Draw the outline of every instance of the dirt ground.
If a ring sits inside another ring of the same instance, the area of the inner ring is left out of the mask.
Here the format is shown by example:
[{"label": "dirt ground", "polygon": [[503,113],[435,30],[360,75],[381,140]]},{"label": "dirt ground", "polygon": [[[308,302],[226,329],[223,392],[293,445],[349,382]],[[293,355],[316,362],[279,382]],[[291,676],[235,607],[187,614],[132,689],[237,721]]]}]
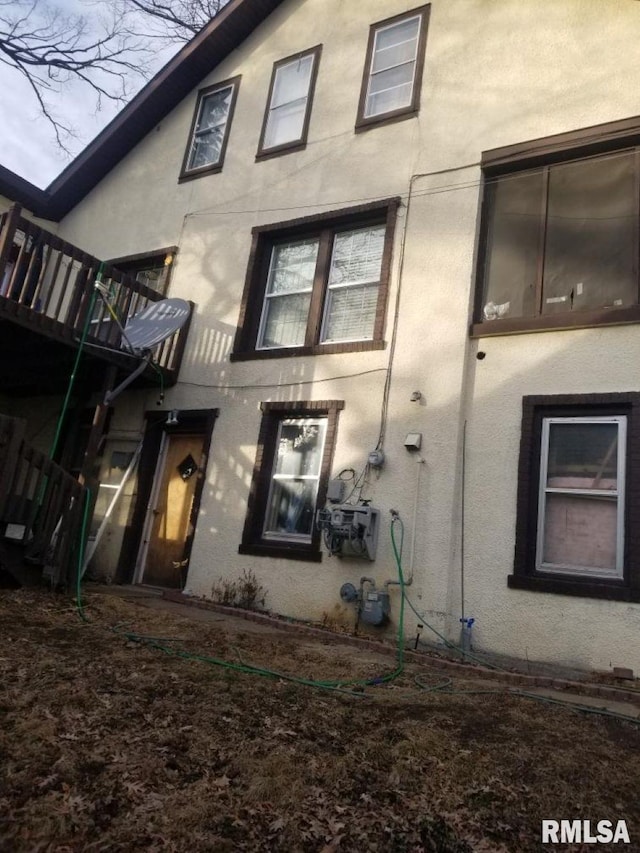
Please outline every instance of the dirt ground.
[{"label": "dirt ground", "polygon": [[[447,853],[540,851],[541,819],[626,820],[632,843],[623,849],[640,852],[640,727],[613,719],[581,715],[564,708],[502,694],[463,691],[501,690],[497,683],[455,678],[452,692],[419,689],[415,676],[428,688],[445,682],[442,672],[411,664],[397,680],[340,694],[270,677],[262,677],[192,659],[186,653],[218,658],[240,667],[250,664],[305,678],[328,680],[374,679],[394,670],[391,657],[244,623],[240,629],[223,618],[190,619],[104,594],[85,595],[87,623],[83,623],[70,599],[35,590],[0,593],[0,851],[25,851],[281,851],[285,852],[392,851]],[[134,628],[173,654],[124,635]]]}]

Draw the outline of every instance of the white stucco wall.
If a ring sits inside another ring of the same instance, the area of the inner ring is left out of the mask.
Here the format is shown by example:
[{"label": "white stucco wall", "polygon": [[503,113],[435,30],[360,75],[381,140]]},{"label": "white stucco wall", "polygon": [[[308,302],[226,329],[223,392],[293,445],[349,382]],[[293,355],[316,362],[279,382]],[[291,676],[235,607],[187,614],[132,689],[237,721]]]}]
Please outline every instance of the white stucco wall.
[{"label": "white stucco wall", "polygon": [[[180,247],[169,294],[194,299],[197,307],[180,383],[166,395],[169,408],[219,408],[187,585],[195,594],[208,595],[219,577],[238,578],[243,568],[251,568],[268,592],[267,605],[279,612],[312,619],[336,612],[340,584],[372,573],[380,582],[395,575],[388,535],[389,508],[397,508],[406,523],[405,562],[414,561],[413,602],[432,624],[457,638],[460,601],[462,431],[467,420],[465,559],[465,614],[476,618],[476,643],[487,650],[591,668],[625,665],[640,668],[640,653],[631,649],[640,606],[507,589],[507,578],[512,572],[520,417],[523,394],[637,390],[638,336],[635,327],[537,334],[473,341],[468,339],[480,194],[479,158],[484,150],[640,114],[640,73],[636,46],[640,38],[640,3],[629,0],[432,0],[420,113],[412,119],[354,134],[354,127],[369,24],[414,7],[410,0],[288,0],[201,84],[243,75],[222,173],[177,183],[196,98],[195,90],[61,223],[60,235],[99,257],[121,256],[175,244]],[[401,195],[385,339],[390,342],[399,285],[400,309],[385,449],[388,461],[367,494],[384,513],[379,558],[373,565],[326,559],[319,565],[238,555],[263,400],[344,399],[333,470],[362,467],[378,436],[384,378],[390,351],[229,363],[254,226],[345,207],[359,200]],[[323,46],[306,150],[259,162],[255,158],[273,61],[318,44]],[[408,431],[423,432],[422,464],[405,451],[402,440]],[[138,396],[129,421],[135,428],[142,408]],[[488,354],[483,362],[474,359],[479,347]],[[407,630],[412,632],[417,618],[407,615]],[[424,396],[418,403],[409,399],[416,389]],[[118,414],[127,421],[125,401]]]}]

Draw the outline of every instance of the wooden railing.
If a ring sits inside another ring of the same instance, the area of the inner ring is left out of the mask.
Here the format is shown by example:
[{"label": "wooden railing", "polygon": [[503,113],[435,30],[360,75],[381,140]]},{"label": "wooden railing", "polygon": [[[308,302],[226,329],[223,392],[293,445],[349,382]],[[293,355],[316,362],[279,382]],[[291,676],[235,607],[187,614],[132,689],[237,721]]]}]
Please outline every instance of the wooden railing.
[{"label": "wooden railing", "polygon": [[[103,301],[95,297],[94,284],[100,265],[99,260],[21,216],[19,206],[15,205],[0,219],[0,316],[12,316],[24,325],[53,337],[71,342],[78,341],[89,318],[87,341],[102,349],[104,360],[121,352],[121,332]],[[162,295],[115,268],[107,266],[103,270],[102,282],[108,290],[109,303],[122,324],[149,305],[162,299]],[[188,332],[188,324],[157,347],[153,357],[154,363],[167,372],[169,381],[177,379]]]},{"label": "wooden railing", "polygon": [[0,415],[0,535],[6,543],[21,547],[23,559],[42,568],[43,577],[55,585],[71,585],[76,577],[76,565],[86,493],[86,489],[73,477],[53,462],[43,453],[28,445],[24,439],[25,421]]}]

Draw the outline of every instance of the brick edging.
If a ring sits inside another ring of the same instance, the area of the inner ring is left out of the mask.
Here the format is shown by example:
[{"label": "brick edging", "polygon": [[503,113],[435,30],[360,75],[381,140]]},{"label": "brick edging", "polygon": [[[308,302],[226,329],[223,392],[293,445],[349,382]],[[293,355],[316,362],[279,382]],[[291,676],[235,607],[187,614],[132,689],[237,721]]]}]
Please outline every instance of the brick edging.
[{"label": "brick edging", "polygon": [[[481,677],[488,680],[506,682],[512,686],[549,688],[589,696],[609,699],[613,701],[625,701],[640,705],[640,692],[626,690],[622,688],[602,686],[593,683],[546,676],[533,676],[520,673],[491,669],[477,664],[461,663],[436,656],[429,652],[421,652],[404,649],[405,660],[439,669],[457,673],[466,677]],[[200,609],[209,610],[286,631],[315,637],[329,643],[340,643],[373,651],[390,656],[395,655],[397,649],[386,641],[335,633],[329,630],[279,618],[263,613],[226,606],[203,599],[197,599],[172,590],[165,590],[162,597],[166,600]]]}]

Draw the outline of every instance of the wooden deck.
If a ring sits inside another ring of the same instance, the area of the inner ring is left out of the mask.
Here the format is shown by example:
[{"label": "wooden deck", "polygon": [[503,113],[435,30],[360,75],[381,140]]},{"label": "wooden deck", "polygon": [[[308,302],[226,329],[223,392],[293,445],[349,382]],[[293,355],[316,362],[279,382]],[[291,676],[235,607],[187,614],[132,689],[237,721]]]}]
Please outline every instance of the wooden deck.
[{"label": "wooden deck", "polygon": [[[100,265],[99,260],[22,217],[19,206],[14,206],[0,219],[0,392],[26,394],[60,390],[86,328],[86,356],[93,366],[97,382],[105,365],[116,365],[125,375],[138,363],[121,345],[121,332],[104,303],[96,294],[94,284]],[[106,266],[103,271],[102,282],[108,289],[110,304],[122,324],[149,305],[162,299],[162,295],[115,268]],[[188,324],[156,348],[153,359],[167,387],[176,383],[188,333]],[[158,372],[150,367],[138,382],[158,385]]]}]

